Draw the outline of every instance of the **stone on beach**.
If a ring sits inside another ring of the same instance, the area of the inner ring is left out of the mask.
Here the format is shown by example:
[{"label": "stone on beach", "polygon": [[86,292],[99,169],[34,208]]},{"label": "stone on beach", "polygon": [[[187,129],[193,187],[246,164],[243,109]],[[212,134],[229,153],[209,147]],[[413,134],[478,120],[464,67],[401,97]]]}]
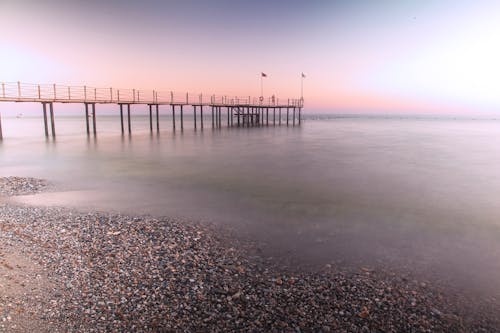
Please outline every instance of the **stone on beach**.
[{"label": "stone on beach", "polygon": [[[231,232],[209,225],[171,219],[92,212],[84,213],[61,208],[42,208],[2,204],[0,208],[0,242],[3,248],[21,253],[41,267],[51,286],[41,297],[24,299],[26,308],[33,306],[38,317],[57,326],[63,331],[95,332],[100,331],[184,331],[311,332],[451,332],[494,331],[500,328],[493,313],[469,314],[431,285],[369,269],[351,273],[340,272],[332,265],[319,271],[289,272],[278,263],[257,255],[259,244],[232,238]],[[16,319],[0,297],[0,318],[5,326]],[[38,191],[45,182],[34,180],[33,191]],[[5,188],[2,193],[15,193]]]}]

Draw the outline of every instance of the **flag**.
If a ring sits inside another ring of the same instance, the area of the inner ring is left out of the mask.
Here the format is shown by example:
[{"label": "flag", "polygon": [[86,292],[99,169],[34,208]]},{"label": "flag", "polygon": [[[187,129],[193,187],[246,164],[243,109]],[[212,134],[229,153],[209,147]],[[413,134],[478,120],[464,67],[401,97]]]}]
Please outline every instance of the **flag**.
[{"label": "flag", "polygon": [[303,73],[301,73],[302,78],[305,78],[307,76]]},{"label": "flag", "polygon": [[261,76],[264,77],[268,77],[266,76],[268,75],[263,72],[261,72]]}]

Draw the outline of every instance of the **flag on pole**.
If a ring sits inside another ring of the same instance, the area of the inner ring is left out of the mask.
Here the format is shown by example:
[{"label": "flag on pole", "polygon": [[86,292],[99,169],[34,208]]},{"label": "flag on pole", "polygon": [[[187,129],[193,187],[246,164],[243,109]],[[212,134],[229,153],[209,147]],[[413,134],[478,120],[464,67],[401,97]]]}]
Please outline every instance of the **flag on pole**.
[{"label": "flag on pole", "polygon": [[266,76],[268,75],[263,72],[261,72],[261,76],[264,77],[268,77]]},{"label": "flag on pole", "polygon": [[307,76],[303,73],[301,73],[302,78],[305,78]]}]

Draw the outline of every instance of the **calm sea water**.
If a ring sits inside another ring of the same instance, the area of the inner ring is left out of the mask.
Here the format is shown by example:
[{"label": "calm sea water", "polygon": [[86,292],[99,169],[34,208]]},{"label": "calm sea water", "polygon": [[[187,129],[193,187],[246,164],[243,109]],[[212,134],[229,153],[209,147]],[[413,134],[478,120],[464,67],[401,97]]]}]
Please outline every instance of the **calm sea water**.
[{"label": "calm sea water", "polygon": [[133,135],[121,137],[118,117],[102,117],[98,119],[98,138],[86,138],[83,119],[58,117],[56,123],[58,136],[56,142],[44,139],[41,118],[3,118],[5,140],[0,146],[0,175],[32,176],[46,178],[57,184],[64,191],[25,198],[27,202],[71,205],[76,207],[182,217],[232,225],[244,235],[264,242],[263,250],[270,255],[292,257],[297,267],[339,262],[348,266],[391,267],[411,270],[429,279],[435,278],[457,286],[489,293],[500,293],[500,121],[360,118],[341,118],[325,120],[307,120],[299,127],[277,127],[212,130],[207,118],[205,131],[194,131],[188,122],[183,133],[172,131],[170,119],[161,118],[161,134],[150,135],[147,117],[133,117]]}]

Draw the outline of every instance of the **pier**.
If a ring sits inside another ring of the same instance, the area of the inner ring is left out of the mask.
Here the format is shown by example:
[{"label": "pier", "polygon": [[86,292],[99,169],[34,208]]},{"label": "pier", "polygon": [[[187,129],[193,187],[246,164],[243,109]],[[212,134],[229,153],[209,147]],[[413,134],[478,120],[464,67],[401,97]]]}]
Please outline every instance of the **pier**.
[{"label": "pier", "polygon": [[[147,105],[149,109],[149,128],[151,132],[160,131],[160,112],[171,112],[172,120],[171,126],[175,130],[180,125],[180,131],[184,130],[184,111],[189,108],[193,111],[194,129],[204,129],[204,111],[211,113],[211,128],[234,127],[244,128],[266,126],[294,126],[302,124],[302,117],[303,99],[281,99],[274,96],[270,97],[230,96],[178,93],[171,91],[101,88],[85,86],[70,86],[51,84],[32,84],[17,82],[1,82],[0,102],[33,102],[41,104],[45,137],[56,137],[56,126],[54,104],[59,103],[65,103],[82,104],[82,115],[85,114],[85,127],[87,135],[97,135],[98,127],[96,109],[96,104],[116,104],[116,112],[120,114],[121,129],[122,135],[126,132],[132,134],[132,105]],[[0,113],[0,141],[3,137],[1,117]],[[126,110],[127,128],[125,128],[124,114]]]}]

